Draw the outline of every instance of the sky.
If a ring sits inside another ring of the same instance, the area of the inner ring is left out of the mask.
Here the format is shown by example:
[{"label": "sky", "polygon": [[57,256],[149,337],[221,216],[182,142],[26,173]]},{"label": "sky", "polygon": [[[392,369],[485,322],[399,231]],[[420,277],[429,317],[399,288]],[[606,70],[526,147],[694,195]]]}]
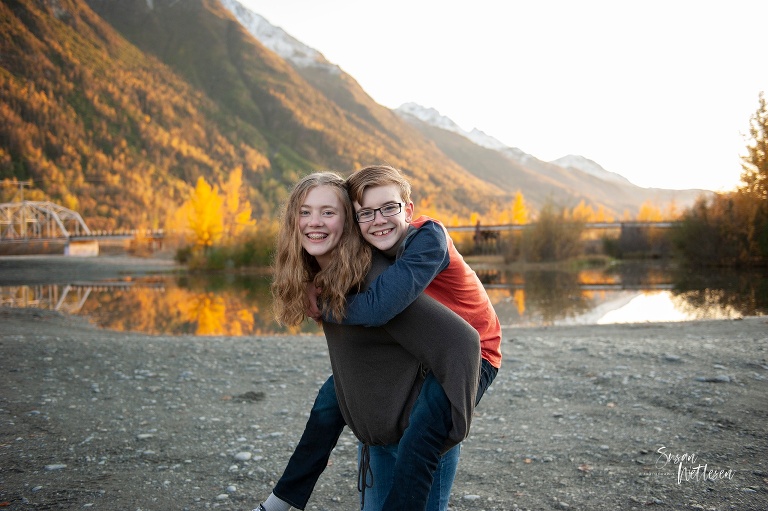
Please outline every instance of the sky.
[{"label": "sky", "polygon": [[768,92],[768,53],[765,36],[768,0],[701,1],[697,0],[505,0],[392,0],[385,2],[357,0],[240,0],[244,5],[314,49],[352,76],[377,103],[394,109],[407,101],[434,108],[469,132],[474,128],[547,162],[569,154],[582,155],[646,188],[732,190],[740,183],[741,156],[746,154],[750,118],[758,109],[760,91]]}]

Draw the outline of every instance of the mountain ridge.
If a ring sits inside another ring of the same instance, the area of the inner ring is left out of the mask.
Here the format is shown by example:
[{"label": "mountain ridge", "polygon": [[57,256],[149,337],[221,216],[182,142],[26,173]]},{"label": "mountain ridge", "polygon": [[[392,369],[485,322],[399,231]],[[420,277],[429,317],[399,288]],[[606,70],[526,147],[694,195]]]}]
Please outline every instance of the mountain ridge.
[{"label": "mountain ridge", "polygon": [[[5,121],[0,128],[0,179],[32,179],[38,188],[24,193],[30,200],[48,199],[80,212],[92,228],[161,227],[190,193],[199,176],[214,184],[221,183],[233,169],[241,168],[255,217],[274,218],[294,181],[313,170],[335,170],[345,175],[367,164],[388,163],[401,169],[412,182],[418,210],[450,221],[509,207],[519,189],[533,208],[554,197],[569,207],[582,200],[597,206],[605,204],[604,195],[613,195],[613,211],[638,210],[641,199],[591,190],[610,186],[578,169],[572,171],[538,160],[516,148],[496,147],[493,138],[475,129],[467,136],[428,125],[376,103],[351,76],[296,39],[291,42],[296,48],[279,48],[279,39],[292,37],[274,27],[263,37],[277,39],[264,45],[226,6],[235,2],[212,0],[59,0],[44,3],[0,2],[0,56],[0,110]],[[590,186],[569,189],[575,175]],[[294,53],[288,61],[269,46]],[[3,198],[13,194],[2,188]]]},{"label": "mountain ridge", "polygon": [[[590,203],[598,202],[618,215],[629,211],[636,212],[642,202],[664,203],[675,202],[684,207],[691,205],[705,190],[671,190],[639,187],[620,174],[606,170],[596,162],[579,155],[567,155],[550,162],[544,162],[516,147],[511,147],[475,127],[469,133],[435,109],[412,103],[406,103],[394,110],[396,114],[411,122],[415,119],[436,128],[461,135],[481,148],[497,151],[516,163],[518,178],[525,167],[526,197],[531,197],[533,205],[540,206],[549,198],[556,197],[570,205],[575,200]],[[239,19],[249,31],[257,37],[262,33],[269,34],[269,39],[261,41],[293,64],[301,72],[302,68],[319,66],[316,62],[293,57],[313,51],[325,69],[333,69],[341,73],[340,68],[328,62],[319,51],[309,48],[282,29],[268,30],[267,26],[275,28],[264,17],[254,13],[235,0],[223,0],[224,5],[234,12],[240,12]],[[509,176],[503,176],[496,172],[472,172],[482,165],[462,158],[459,163],[480,178],[498,186],[509,192],[513,188],[504,182],[509,180]],[[557,182],[573,182],[574,178],[583,181],[583,185],[570,193],[552,190],[559,188],[548,180],[553,179]],[[531,192],[536,174],[546,181],[542,186],[549,191],[543,193]],[[605,186],[604,192],[597,198],[586,190],[587,186]],[[456,151],[438,143],[439,148],[450,155]],[[422,128],[421,133],[433,142],[434,138]],[[445,137],[437,137],[444,141]]]}]

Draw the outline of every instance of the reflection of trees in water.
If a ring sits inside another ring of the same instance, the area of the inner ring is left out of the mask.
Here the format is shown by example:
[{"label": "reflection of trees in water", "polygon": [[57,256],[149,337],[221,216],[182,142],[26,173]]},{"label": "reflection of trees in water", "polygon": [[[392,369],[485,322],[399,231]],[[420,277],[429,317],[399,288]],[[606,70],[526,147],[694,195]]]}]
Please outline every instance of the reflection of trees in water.
[{"label": "reflection of trees in water", "polygon": [[475,272],[482,284],[486,285],[493,285],[501,283],[503,275],[502,271],[498,269],[479,269]]},{"label": "reflection of trees in water", "polygon": [[[476,272],[486,285],[499,314],[507,324],[548,325],[589,312],[607,292],[599,290],[585,290],[583,286],[618,285],[642,288],[643,285],[674,284],[673,299],[680,310],[700,319],[768,314],[768,279],[765,274],[712,271],[707,274],[684,272],[671,273],[669,268],[652,264],[632,265],[621,264],[606,270],[601,268],[576,271],[537,270],[509,271],[502,268],[481,269]],[[190,274],[175,279],[159,279],[165,286],[117,288],[92,291],[81,312],[90,317],[100,326],[113,330],[136,331],[153,334],[260,335],[309,333],[321,333],[321,329],[310,320],[297,327],[282,327],[273,321],[270,289],[271,275],[198,275]]]},{"label": "reflection of trees in water", "polygon": [[671,283],[672,279],[671,274],[672,269],[668,264],[649,261],[643,261],[641,262],[623,263],[599,270],[603,275],[605,279],[611,276],[614,280],[628,287],[656,286],[657,285]]},{"label": "reflection of trees in water", "polygon": [[584,293],[580,288],[579,277],[577,273],[554,271],[530,271],[524,273],[525,289],[525,308],[533,315],[539,316],[543,325],[551,325],[557,320],[579,315],[591,309],[591,301],[588,293]]},{"label": "reflection of trees in water", "polygon": [[90,299],[83,309],[83,313],[93,318],[101,327],[114,330],[173,335],[193,334],[202,335],[267,335],[280,333],[319,332],[319,327],[308,323],[297,327],[282,327],[275,323],[272,315],[268,276],[219,275],[213,276],[184,276],[174,283],[168,282],[162,293],[154,289],[137,287],[112,290],[100,293],[98,299]]},{"label": "reflection of trees in water", "polygon": [[679,307],[699,319],[763,315],[768,314],[768,274],[756,272],[718,271],[705,273],[688,271],[681,271],[675,277],[675,287],[673,294]]}]

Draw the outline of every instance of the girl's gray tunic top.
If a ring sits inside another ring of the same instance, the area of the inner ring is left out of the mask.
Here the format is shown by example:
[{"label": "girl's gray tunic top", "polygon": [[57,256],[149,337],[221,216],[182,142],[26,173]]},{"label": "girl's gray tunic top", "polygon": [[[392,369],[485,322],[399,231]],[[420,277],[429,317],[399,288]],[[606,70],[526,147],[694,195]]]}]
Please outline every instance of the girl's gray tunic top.
[{"label": "girl's gray tunic top", "polygon": [[[479,334],[468,323],[444,306],[426,295],[422,295],[384,327],[361,327],[324,322],[323,327],[327,341],[339,405],[347,424],[359,440],[370,445],[384,445],[397,443],[407,425],[412,406],[417,397],[427,371],[432,371],[444,389],[451,404],[452,428],[444,451],[457,444],[467,437],[475,404],[481,360]],[[371,281],[391,263],[382,255],[376,254],[366,282]]]}]

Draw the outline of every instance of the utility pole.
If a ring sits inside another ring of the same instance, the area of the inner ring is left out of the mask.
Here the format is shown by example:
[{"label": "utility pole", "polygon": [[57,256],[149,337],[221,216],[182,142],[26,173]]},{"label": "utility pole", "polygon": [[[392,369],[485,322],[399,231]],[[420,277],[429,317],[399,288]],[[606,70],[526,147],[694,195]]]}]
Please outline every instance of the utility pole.
[{"label": "utility pole", "polygon": [[14,184],[18,184],[19,185],[20,197],[20,202],[24,203],[24,196],[23,192],[24,186],[26,186],[30,187],[33,185],[33,181],[30,179],[26,181],[21,181],[15,180]]},{"label": "utility pole", "polygon": [[33,180],[31,179],[24,181],[20,181],[14,178],[12,181],[7,181],[3,184],[8,184],[14,186],[18,185],[19,189],[20,197],[20,202],[24,203],[24,195],[23,191],[24,187],[33,187]]},{"label": "utility pole", "polygon": [[21,181],[15,179],[9,184],[19,186],[20,199],[21,207],[21,234],[23,238],[27,238],[27,231],[26,212],[24,202],[24,195],[23,191],[25,186],[30,187],[33,185],[32,179]]}]

